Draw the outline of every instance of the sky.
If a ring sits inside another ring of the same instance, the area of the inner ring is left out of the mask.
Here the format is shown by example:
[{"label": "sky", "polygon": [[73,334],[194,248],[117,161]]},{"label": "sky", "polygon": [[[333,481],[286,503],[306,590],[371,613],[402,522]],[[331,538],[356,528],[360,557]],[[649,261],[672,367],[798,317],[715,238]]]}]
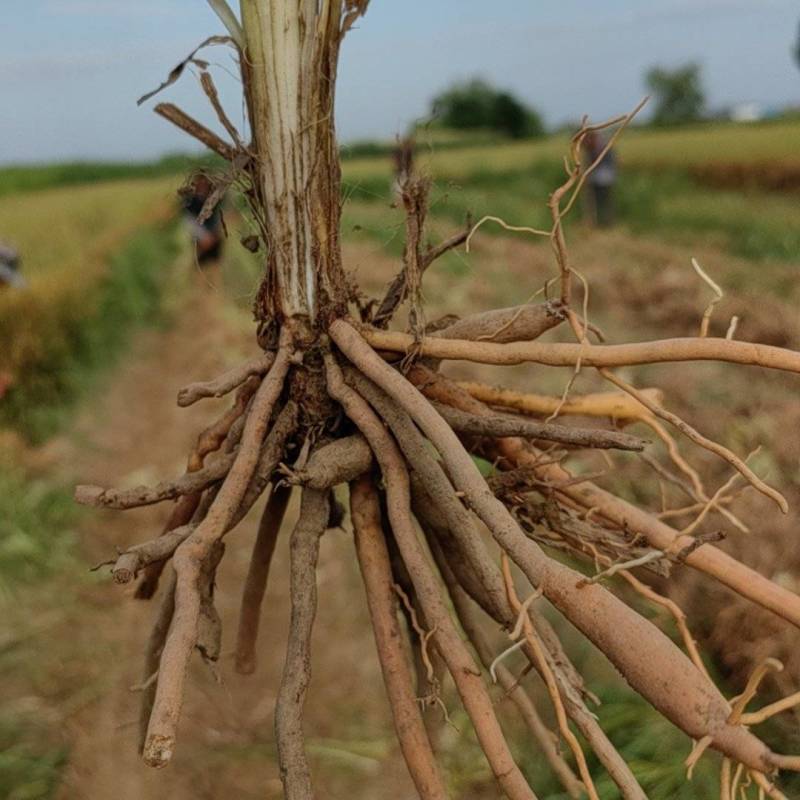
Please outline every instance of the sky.
[{"label": "sky", "polygon": [[[393,137],[415,119],[424,118],[435,93],[454,81],[480,76],[514,93],[540,111],[549,126],[587,114],[598,120],[630,110],[645,93],[643,74],[653,65],[672,67],[694,60],[700,64],[709,105],[714,108],[752,101],[766,108],[800,103],[800,71],[790,55],[800,20],[800,2],[791,0],[493,0],[372,0],[369,11],[343,43],[337,99],[337,126],[341,141]],[[207,36],[224,31],[204,0],[0,0],[0,104],[0,163],[87,159],[142,160],[172,152],[193,150],[192,143],[149,110],[157,100],[137,108],[136,98],[159,84],[171,68]],[[234,59],[225,47],[205,51],[231,118],[242,119],[241,100]],[[195,76],[188,73],[160,96],[215,127]]]}]

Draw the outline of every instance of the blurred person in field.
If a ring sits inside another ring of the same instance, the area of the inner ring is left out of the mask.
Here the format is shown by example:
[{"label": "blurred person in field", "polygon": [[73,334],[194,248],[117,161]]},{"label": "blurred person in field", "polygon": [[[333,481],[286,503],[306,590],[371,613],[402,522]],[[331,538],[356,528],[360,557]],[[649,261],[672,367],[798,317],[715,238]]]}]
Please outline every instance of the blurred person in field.
[{"label": "blurred person in field", "polygon": [[191,238],[195,245],[196,259],[201,266],[220,259],[223,245],[222,202],[221,196],[214,204],[212,208],[206,209],[205,207],[214,190],[214,185],[207,175],[198,172],[180,192],[184,212],[184,216]]},{"label": "blurred person in field", "polygon": [[599,227],[610,227],[614,222],[614,201],[613,192],[617,177],[617,166],[616,155],[612,147],[603,155],[606,143],[601,135],[595,131],[590,131],[584,140],[584,169],[588,169],[599,157],[599,162],[588,176],[587,181],[586,203],[585,207],[587,218],[590,223]]},{"label": "blurred person in field", "polygon": [[399,138],[392,153],[392,158],[395,178],[394,187],[395,192],[398,196],[402,191],[403,186],[412,174],[414,169],[414,162],[415,140],[413,136],[408,136],[403,138]]},{"label": "blurred person in field", "polygon": [[27,284],[19,271],[20,258],[18,252],[13,248],[1,242],[0,243],[0,289],[5,287],[18,288],[22,288]]}]

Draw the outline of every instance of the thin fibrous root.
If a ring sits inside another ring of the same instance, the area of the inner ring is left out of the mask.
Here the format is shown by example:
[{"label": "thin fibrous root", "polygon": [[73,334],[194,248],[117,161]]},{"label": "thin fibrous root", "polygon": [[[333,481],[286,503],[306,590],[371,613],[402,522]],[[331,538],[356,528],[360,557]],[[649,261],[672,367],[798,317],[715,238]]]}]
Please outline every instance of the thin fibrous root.
[{"label": "thin fibrous root", "polygon": [[302,723],[303,708],[311,676],[311,636],[317,608],[316,570],[320,540],[327,527],[329,514],[328,492],[306,488],[302,492],[300,516],[291,536],[290,547],[290,584],[291,618],[284,668],[275,708],[275,730],[280,774],[286,800],[312,800],[313,794],[310,769],[306,755]]},{"label": "thin fibrous root", "polygon": [[[543,479],[561,487],[557,493],[607,519],[624,529],[643,535],[651,546],[664,551],[675,548],[679,551],[694,544],[692,537],[680,536],[679,532],[647,512],[587,481],[576,484],[569,483],[573,476],[557,463],[541,463],[539,453],[518,437],[498,439],[488,457],[502,459],[513,468],[530,467]],[[710,544],[705,544],[688,554],[685,560],[688,565],[713,577],[739,594],[772,611],[800,628],[800,597],[787,589],[771,581]],[[459,386],[439,376],[436,384],[423,384],[422,389],[427,395],[435,389],[434,398],[473,413],[490,413],[488,409]],[[413,370],[408,376],[415,380]]]},{"label": "thin fibrous root", "polygon": [[142,757],[149,766],[165,767],[172,758],[183,697],[183,690],[189,659],[197,639],[200,604],[197,583],[201,568],[215,542],[222,537],[240,505],[257,464],[261,445],[273,407],[279,396],[289,367],[292,350],[290,331],[284,328],[279,349],[273,366],[257,390],[245,425],[240,446],[234,463],[205,518],[191,536],[176,550],[173,561],[177,575],[174,618],[162,655],[156,694]]},{"label": "thin fibrous root", "polygon": [[[773,611],[796,625],[800,626],[800,600],[795,594],[760,575],[711,545],[704,545],[686,555],[686,563],[714,577],[740,594]],[[696,542],[690,537],[679,537],[678,532],[631,504],[589,483],[567,486],[559,493],[583,507],[601,514],[624,529],[644,535],[652,546],[662,549],[692,547]],[[488,456],[492,459],[502,459],[512,467],[531,467],[542,477],[555,483],[567,480],[572,476],[557,464],[541,464],[539,455],[521,439],[507,438],[497,442]],[[435,384],[427,383],[424,388],[426,392],[436,389],[435,397],[441,401],[448,401],[468,411],[482,413],[481,404],[458,386],[440,377]]]},{"label": "thin fibrous root", "polygon": [[[408,293],[408,276],[405,266],[392,281],[373,318],[373,323],[377,326],[384,326],[390,321],[396,310],[406,298]],[[428,248],[425,252],[419,253],[417,265],[420,279],[422,274],[434,261],[446,252],[462,244],[466,239],[469,233],[469,225],[466,228],[443,241],[439,245]]]},{"label": "thin fibrous root", "polygon": [[292,487],[278,486],[273,488],[260,520],[242,596],[235,654],[235,669],[239,674],[250,675],[256,670],[256,647],[262,602],[265,594],[270,567],[275,547]]},{"label": "thin fibrous root", "polygon": [[[328,332],[351,362],[382,388],[409,413],[438,450],[457,489],[464,492],[466,500],[533,584],[542,588],[546,597],[608,657],[636,690],[652,703],[664,716],[695,739],[712,733],[715,748],[754,769],[767,770],[794,762],[775,754],[745,728],[728,724],[729,706],[717,689],[661,631],[599,585],[576,588],[581,576],[569,568],[546,557],[542,550],[520,530],[508,511],[491,493],[473,461],[463,448],[455,434],[417,390],[376,354],[352,326],[340,319],[331,324]],[[638,657],[642,649],[658,656],[646,661]],[[673,677],[666,685],[661,678],[666,671]]]},{"label": "thin fibrous root", "polygon": [[187,407],[204,398],[218,398],[225,395],[242,384],[251,376],[261,376],[268,372],[274,361],[275,357],[274,353],[265,352],[245,362],[234,367],[222,375],[212,380],[205,382],[195,382],[179,390],[177,402],[180,407]]},{"label": "thin fibrous root", "polygon": [[357,555],[364,583],[381,668],[400,746],[410,774],[422,800],[446,800],[448,795],[438,768],[414,692],[411,670],[402,647],[402,635],[398,624],[396,599],[391,587],[393,582],[388,552],[382,531],[380,506],[377,494],[370,477],[366,476],[350,484],[350,500]]},{"label": "thin fibrous root", "polygon": [[743,692],[734,700],[729,720],[731,724],[739,723],[743,714],[747,704],[755,695],[762,680],[770,671],[781,672],[784,668],[783,664],[775,658],[768,657],[761,662],[752,673]]},{"label": "thin fibrous root", "polygon": [[[580,744],[567,723],[565,708],[560,697],[555,677],[546,657],[542,644],[532,622],[531,617],[518,598],[513,582],[508,556],[504,553],[502,560],[504,581],[513,612],[518,613],[518,620],[522,622],[522,628],[524,639],[533,655],[538,669],[544,680],[555,711],[560,733],[568,744],[576,761],[581,778],[590,800],[600,800]],[[534,594],[541,594],[541,589]]]},{"label": "thin fibrous root", "polygon": [[788,503],[782,494],[765,483],[748,467],[744,461],[722,445],[709,439],[701,434],[678,416],[640,395],[635,388],[606,369],[599,369],[600,373],[609,381],[630,394],[649,409],[652,413],[668,422],[678,429],[689,439],[705,449],[721,457],[734,467],[753,487],[776,503],[784,514],[788,513]]},{"label": "thin fibrous root", "polygon": [[394,535],[428,622],[434,630],[434,640],[447,665],[463,703],[474,725],[478,739],[499,785],[511,800],[531,800],[536,797],[515,763],[498,722],[480,670],[464,645],[444,604],[438,584],[411,522],[408,472],[397,446],[365,400],[345,384],[340,370],[332,356],[328,355],[325,359],[329,393],[342,405],[346,413],[366,437],[380,466],[387,493],[387,510]]},{"label": "thin fibrous root", "polygon": [[[737,593],[800,627],[800,597],[789,590],[771,581],[711,544],[705,544],[686,555],[686,564],[713,577]],[[680,551],[695,544],[692,537],[681,536],[678,531],[647,512],[589,482],[576,485],[563,484],[559,492],[585,508],[632,532],[642,534],[655,549]],[[537,455],[528,451],[523,440],[505,439],[496,448],[496,456],[502,457],[515,466],[530,466],[542,477],[555,483],[568,480],[573,476],[558,464],[537,465]]]},{"label": "thin fibrous root", "polygon": [[[608,738],[596,718],[586,707],[583,696],[591,697],[591,693],[585,690],[581,676],[576,671],[562,647],[555,632],[543,616],[537,619],[538,632],[546,648],[545,656],[549,667],[558,684],[562,700],[567,713],[591,746],[596,755],[620,790],[621,797],[625,800],[646,800],[646,796],[627,763]],[[504,616],[494,618],[508,631],[514,623],[514,613],[509,604]],[[523,650],[533,667],[541,665],[526,641]],[[457,555],[452,549],[448,549],[445,557],[449,571]],[[432,549],[434,553],[445,544],[439,539],[432,541]],[[486,602],[476,601],[481,608],[486,608]],[[429,531],[428,517],[423,526]],[[432,504],[428,504],[424,509],[429,510]],[[465,585],[462,589],[469,592]],[[599,702],[592,697],[594,703]]]},{"label": "thin fibrous root", "polygon": [[[531,697],[521,684],[517,682],[509,669],[502,664],[497,664],[496,669],[497,680],[513,703],[544,754],[549,764],[571,798],[580,798],[583,794],[583,785],[559,752],[556,737],[542,720]],[[474,603],[459,583],[451,569],[447,558],[434,538],[429,537],[434,555],[441,574],[446,585],[460,623],[486,669],[492,661],[492,648],[478,620]]]},{"label": "thin fibrous root", "polygon": [[744,713],[741,716],[741,723],[749,726],[759,724],[776,715],[796,707],[800,704],[800,691],[779,700],[754,712]]},{"label": "thin fibrous root", "polygon": [[697,668],[711,681],[711,678],[697,648],[696,643],[688,627],[685,613],[673,600],[658,593],[649,586],[641,581],[629,572],[623,570],[620,574],[636,592],[653,603],[667,610],[673,618],[680,633],[688,654]]}]

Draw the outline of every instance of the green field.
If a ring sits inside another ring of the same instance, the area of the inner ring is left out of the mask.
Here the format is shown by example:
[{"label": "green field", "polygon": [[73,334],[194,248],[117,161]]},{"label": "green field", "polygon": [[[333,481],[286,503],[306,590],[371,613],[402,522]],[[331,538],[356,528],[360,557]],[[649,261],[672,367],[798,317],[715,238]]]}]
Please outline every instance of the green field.
[{"label": "green field", "polygon": [[13,244],[21,252],[26,288],[0,292],[0,372],[12,383],[0,406],[0,424],[13,427],[32,439],[41,440],[54,432],[62,421],[61,413],[85,389],[98,365],[110,363],[126,339],[126,329],[153,316],[169,276],[169,268],[178,250],[174,226],[174,188],[178,180],[174,177],[154,180],[140,179],[54,189],[0,197],[0,240]]},{"label": "green field", "polygon": [[[686,167],[711,161],[752,165],[799,163],[800,121],[737,125],[729,123],[700,125],[676,130],[629,129],[621,137],[619,147],[621,165],[615,200],[620,221],[636,233],[649,233],[685,242],[698,238],[712,238],[735,254],[754,260],[794,260],[800,253],[800,216],[797,212],[797,197],[800,190],[780,192],[712,188],[693,179]],[[418,166],[433,179],[430,209],[433,217],[459,224],[470,213],[475,221],[488,214],[499,216],[510,224],[542,228],[551,223],[545,200],[565,178],[561,160],[568,150],[568,137],[557,136],[542,140],[427,150],[423,136],[418,140]],[[352,160],[344,163],[345,196],[351,201],[347,219],[355,221],[359,213],[370,221],[378,217],[385,221],[378,235],[386,238],[388,228],[402,224],[401,216],[385,211],[392,199],[390,162],[386,157]],[[581,210],[578,203],[570,220],[579,219]],[[381,208],[380,212],[366,210],[367,204]],[[488,225],[486,232],[499,230]]]},{"label": "green field", "polygon": [[[624,164],[646,168],[666,166],[679,168],[712,162],[732,162],[757,163],[767,161],[800,161],[797,144],[800,139],[800,119],[754,123],[701,123],[683,128],[659,129],[632,126],[623,135],[618,146],[620,158]],[[566,133],[541,139],[513,142],[441,147],[438,137],[427,138],[422,130],[417,137],[418,148],[423,155],[421,161],[433,173],[462,178],[472,173],[477,165],[484,164],[494,171],[507,171],[532,162],[560,160],[568,150],[569,137]],[[344,174],[351,181],[367,178],[374,174],[374,158],[351,159],[345,163]]]}]

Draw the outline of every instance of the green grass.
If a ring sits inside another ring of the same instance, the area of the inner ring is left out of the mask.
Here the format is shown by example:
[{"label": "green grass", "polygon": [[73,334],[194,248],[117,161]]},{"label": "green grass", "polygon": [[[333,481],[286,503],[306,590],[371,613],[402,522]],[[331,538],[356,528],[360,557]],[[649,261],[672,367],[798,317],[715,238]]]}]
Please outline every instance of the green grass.
[{"label": "green grass", "polygon": [[6,800],[47,800],[54,796],[59,784],[61,772],[67,761],[68,750],[60,745],[49,745],[44,742],[47,732],[43,725],[34,715],[9,713],[0,711],[0,797]]},{"label": "green grass", "polygon": [[619,182],[617,197],[620,221],[629,225],[634,232],[674,237],[686,242],[699,237],[711,237],[733,254],[754,261],[778,260],[794,261],[800,251],[800,216],[797,212],[797,197],[790,195],[707,189],[696,185],[686,176],[673,172],[646,173],[633,171],[623,175]]},{"label": "green grass", "polygon": [[[720,761],[716,755],[708,755],[696,766],[692,782],[687,782],[683,761],[690,751],[691,741],[669,723],[648,704],[629,690],[609,685],[594,686],[603,703],[596,711],[603,729],[628,764],[648,797],[652,800],[692,800],[717,797],[719,793],[718,776]],[[528,747],[520,755],[520,764],[538,796],[554,800],[567,800],[568,796],[541,757],[535,754],[534,748]],[[616,800],[619,796],[618,789],[587,745],[583,743],[590,772],[602,800]]]},{"label": "green grass", "polygon": [[[0,609],[4,622],[0,638],[0,672],[4,677],[6,700],[0,714],[0,797],[9,800],[43,800],[54,796],[67,756],[67,749],[37,697],[15,690],[11,684],[13,677],[38,673],[42,648],[46,645],[40,629],[47,608],[63,607],[66,598],[48,582],[66,575],[79,586],[83,569],[75,553],[76,540],[73,531],[79,512],[68,489],[25,473],[11,464],[6,457],[0,458]],[[51,676],[45,680],[53,688]]]},{"label": "green grass", "polygon": [[[698,186],[684,173],[674,169],[653,171],[629,169],[622,170],[615,192],[618,221],[636,233],[656,235],[686,242],[710,238],[733,254],[754,261],[776,260],[793,261],[800,252],[800,216],[797,212],[797,197],[791,194],[718,190]],[[435,174],[430,199],[430,217],[459,225],[470,214],[476,221],[486,215],[498,216],[510,224],[548,229],[550,222],[546,201],[550,194],[564,179],[563,167],[554,159],[518,163],[513,169],[497,168],[491,161],[469,172]],[[346,233],[356,228],[369,233],[370,222],[360,226],[357,206],[372,204],[388,207],[392,199],[389,175],[377,173],[345,181],[344,194],[351,207],[346,206]],[[567,226],[581,219],[581,206],[579,200],[567,220]],[[487,226],[483,233],[502,233],[500,226]],[[378,239],[387,230],[372,223]],[[402,246],[402,235],[385,238]]]},{"label": "green grass", "polygon": [[219,167],[222,162],[213,156],[168,155],[154,162],[97,162],[85,161],[50,164],[10,166],[0,168],[0,196],[23,193],[55,188],[102,182],[181,175],[185,175],[196,169]]},{"label": "green grass", "polygon": [[56,571],[74,564],[73,555],[74,537],[71,531],[78,514],[70,492],[64,488],[54,486],[48,481],[24,474],[22,471],[0,461],[0,595],[8,597],[17,586],[50,576]]},{"label": "green grass", "polygon": [[[797,141],[800,137],[800,118],[750,123],[712,122],[674,128],[631,127],[622,135],[618,146],[621,162],[624,166],[643,168],[671,167],[684,169],[699,164],[736,162],[747,163],[770,161],[798,161]],[[512,171],[520,165],[542,160],[559,161],[568,150],[569,134],[559,133],[545,138],[521,141],[465,142],[463,147],[452,146],[440,147],[436,140],[427,141],[423,135],[418,137],[418,162],[425,170],[438,175],[446,174],[458,179],[473,173],[478,164],[490,164],[493,171]],[[359,180],[387,167],[388,162],[385,158],[366,157],[349,159],[343,166],[344,176],[351,181]]]},{"label": "green grass", "polygon": [[45,329],[38,332],[41,344],[36,356],[28,362],[5,397],[0,412],[0,424],[12,427],[34,442],[40,442],[52,435],[65,423],[76,401],[90,389],[99,373],[115,361],[123,349],[132,329],[139,325],[152,324],[160,318],[164,293],[170,279],[170,268],[180,248],[175,222],[143,229],[136,234],[110,259],[107,274],[70,298],[49,310]]}]

